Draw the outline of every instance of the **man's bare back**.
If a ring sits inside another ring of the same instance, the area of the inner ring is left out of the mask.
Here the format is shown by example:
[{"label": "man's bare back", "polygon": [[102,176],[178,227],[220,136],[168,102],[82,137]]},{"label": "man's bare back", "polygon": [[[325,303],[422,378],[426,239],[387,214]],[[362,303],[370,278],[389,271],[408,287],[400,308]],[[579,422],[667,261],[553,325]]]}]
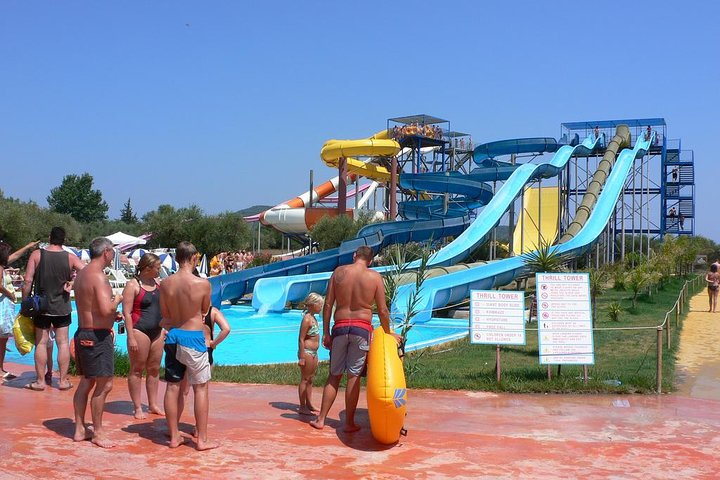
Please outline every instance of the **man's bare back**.
[{"label": "man's bare back", "polygon": [[100,264],[90,263],[87,267],[82,269],[78,274],[74,283],[76,305],[78,314],[79,328],[111,329],[115,320],[115,312],[118,304],[117,299],[113,294],[110,284]]},{"label": "man's bare back", "polygon": [[181,270],[166,279],[162,282],[160,299],[163,324],[166,328],[179,328],[183,330],[203,330],[203,318],[209,309],[211,289],[210,283],[205,279],[200,278],[187,271]]},{"label": "man's bare back", "polygon": [[376,271],[369,269],[362,261],[337,268],[331,278],[331,284],[328,289],[333,291],[331,300],[334,299],[336,307],[334,317],[335,321],[349,319],[371,321],[373,303],[377,304],[381,319],[387,311],[382,277]]}]

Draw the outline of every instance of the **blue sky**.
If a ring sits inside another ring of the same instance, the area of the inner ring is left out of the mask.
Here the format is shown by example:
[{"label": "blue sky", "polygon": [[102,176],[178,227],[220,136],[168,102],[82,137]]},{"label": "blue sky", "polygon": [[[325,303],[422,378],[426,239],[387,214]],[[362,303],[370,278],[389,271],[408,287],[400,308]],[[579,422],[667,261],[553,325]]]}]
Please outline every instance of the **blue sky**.
[{"label": "blue sky", "polygon": [[310,168],[319,181],[335,174],[319,160],[319,150],[327,138],[363,138],[385,127],[387,118],[421,112],[450,119],[452,128],[471,133],[476,142],[528,136],[559,136],[561,122],[600,119],[665,117],[670,138],[682,138],[683,146],[695,150],[697,186],[697,232],[720,242],[717,200],[718,159],[712,146],[720,106],[719,5],[705,1],[700,9],[692,2],[262,2],[200,1],[52,2],[4,0],[0,5],[0,153],[4,173],[0,188],[7,195],[44,204],[48,193],[68,173],[91,172],[116,218],[127,197],[141,214],[165,202],[182,207],[194,202],[210,213],[281,202],[307,190]]}]

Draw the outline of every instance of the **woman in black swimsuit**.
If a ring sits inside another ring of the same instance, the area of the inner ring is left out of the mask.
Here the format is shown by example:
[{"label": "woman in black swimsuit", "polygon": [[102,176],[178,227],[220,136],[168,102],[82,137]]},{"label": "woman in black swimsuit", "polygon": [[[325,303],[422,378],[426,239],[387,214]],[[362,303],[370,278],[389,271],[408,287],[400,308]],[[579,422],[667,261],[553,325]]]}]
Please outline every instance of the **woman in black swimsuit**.
[{"label": "woman in black swimsuit", "polygon": [[127,334],[127,346],[129,354],[131,370],[128,377],[128,388],[134,407],[134,415],[137,420],[145,418],[141,402],[142,372],[147,371],[146,386],[149,413],[164,415],[158,400],[159,370],[163,352],[164,342],[163,328],[160,326],[161,316],[159,300],[160,294],[157,279],[161,265],[159,257],[151,253],[146,253],[139,261],[136,278],[126,284],[123,294],[123,313]]}]

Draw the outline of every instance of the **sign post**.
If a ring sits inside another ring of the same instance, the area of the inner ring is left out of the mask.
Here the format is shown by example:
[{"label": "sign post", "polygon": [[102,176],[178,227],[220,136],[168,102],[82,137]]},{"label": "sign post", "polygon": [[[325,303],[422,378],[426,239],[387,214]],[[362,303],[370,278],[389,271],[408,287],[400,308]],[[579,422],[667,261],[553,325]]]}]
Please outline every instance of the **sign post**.
[{"label": "sign post", "polygon": [[524,291],[472,290],[470,296],[470,338],[472,344],[496,344],[496,378],[499,383],[501,379],[500,345],[526,345],[526,340],[524,318]]},{"label": "sign post", "polygon": [[[594,364],[594,355],[591,302],[588,273],[536,273],[538,316],[539,353],[541,364],[550,365],[576,364],[585,366]],[[586,381],[586,367],[583,372]]]}]

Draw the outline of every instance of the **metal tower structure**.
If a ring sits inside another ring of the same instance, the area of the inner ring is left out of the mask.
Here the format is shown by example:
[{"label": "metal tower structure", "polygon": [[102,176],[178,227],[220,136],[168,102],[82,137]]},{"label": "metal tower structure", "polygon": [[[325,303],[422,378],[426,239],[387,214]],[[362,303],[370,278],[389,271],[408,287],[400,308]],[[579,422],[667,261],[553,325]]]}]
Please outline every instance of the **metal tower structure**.
[{"label": "metal tower structure", "polygon": [[[655,132],[655,141],[646,155],[635,160],[613,215],[595,248],[594,261],[596,265],[624,259],[626,252],[635,252],[641,255],[650,255],[650,241],[662,238],[665,234],[694,235],[694,159],[692,150],[682,150],[680,140],[670,140],[667,136],[667,125],[664,118],[641,118],[637,119],[603,120],[561,123],[561,134],[567,138],[575,134],[585,138],[596,130],[605,134],[607,142],[613,136],[618,125],[626,125],[630,128],[633,142],[640,136]],[[561,181],[561,233],[571,219],[604,152],[602,148],[587,157],[574,157],[568,164]]]}]

